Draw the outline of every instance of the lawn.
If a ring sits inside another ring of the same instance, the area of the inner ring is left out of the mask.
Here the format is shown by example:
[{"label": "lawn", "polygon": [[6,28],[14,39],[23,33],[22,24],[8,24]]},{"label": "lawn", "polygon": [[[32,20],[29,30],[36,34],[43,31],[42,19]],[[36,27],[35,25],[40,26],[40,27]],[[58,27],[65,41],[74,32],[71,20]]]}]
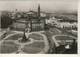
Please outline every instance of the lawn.
[{"label": "lawn", "polygon": [[0,40],[4,39],[5,37],[11,34],[16,33],[11,31],[7,33],[5,33],[1,36]]},{"label": "lawn", "polygon": [[16,34],[12,36],[11,36],[4,40],[17,40],[23,36],[23,34]]},{"label": "lawn", "polygon": [[23,52],[32,54],[37,53],[39,53],[42,49],[43,51],[44,45],[45,47],[44,42],[35,42],[29,45],[25,45],[24,49],[23,47]]},{"label": "lawn", "polygon": [[14,52],[18,50],[18,45],[13,42],[9,41],[11,42],[6,42],[4,41],[0,46],[0,53],[10,53]]},{"label": "lawn", "polygon": [[32,34],[31,35],[30,33],[29,38],[32,38],[36,40],[43,40],[43,36],[40,35],[36,33]]},{"label": "lawn", "polygon": [[72,40],[73,38],[69,36],[64,36],[66,35],[62,36],[56,36],[55,39],[58,40]]}]

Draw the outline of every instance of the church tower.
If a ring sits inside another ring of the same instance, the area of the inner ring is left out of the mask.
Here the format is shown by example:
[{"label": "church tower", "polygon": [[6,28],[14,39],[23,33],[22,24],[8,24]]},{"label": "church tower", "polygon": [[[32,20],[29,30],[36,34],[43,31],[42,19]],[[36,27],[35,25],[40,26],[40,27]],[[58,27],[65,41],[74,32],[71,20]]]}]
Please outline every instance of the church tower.
[{"label": "church tower", "polygon": [[40,19],[40,4],[38,4],[38,16]]}]

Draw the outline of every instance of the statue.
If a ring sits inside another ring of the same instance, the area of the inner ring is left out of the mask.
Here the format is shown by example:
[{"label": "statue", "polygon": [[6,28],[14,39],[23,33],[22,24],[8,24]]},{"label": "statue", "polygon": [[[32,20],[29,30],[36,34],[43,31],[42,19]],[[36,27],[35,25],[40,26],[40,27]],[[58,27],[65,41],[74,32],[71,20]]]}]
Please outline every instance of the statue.
[{"label": "statue", "polygon": [[[30,28],[28,26],[26,31],[26,29],[24,29],[24,31],[23,36],[21,40],[21,42],[25,42],[29,41],[29,37],[27,36],[29,36]],[[25,35],[25,32],[27,31],[27,35]]]}]

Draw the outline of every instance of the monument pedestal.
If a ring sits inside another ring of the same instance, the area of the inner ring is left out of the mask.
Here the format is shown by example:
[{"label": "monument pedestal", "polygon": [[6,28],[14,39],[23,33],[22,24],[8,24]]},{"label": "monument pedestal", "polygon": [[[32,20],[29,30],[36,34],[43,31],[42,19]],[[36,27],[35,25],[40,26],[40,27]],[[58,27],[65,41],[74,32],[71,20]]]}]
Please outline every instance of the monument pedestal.
[{"label": "monument pedestal", "polygon": [[30,38],[26,37],[25,33],[24,35],[20,41],[20,42],[25,43],[23,42],[28,42],[30,40],[28,39]]}]

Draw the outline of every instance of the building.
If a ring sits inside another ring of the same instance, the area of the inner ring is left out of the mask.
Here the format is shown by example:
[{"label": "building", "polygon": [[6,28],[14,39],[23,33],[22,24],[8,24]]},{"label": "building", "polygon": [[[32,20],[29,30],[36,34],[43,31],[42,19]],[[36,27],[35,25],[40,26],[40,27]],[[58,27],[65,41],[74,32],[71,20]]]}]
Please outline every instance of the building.
[{"label": "building", "polygon": [[24,30],[24,29],[29,27],[31,31],[37,31],[44,30],[45,26],[46,13],[45,16],[40,15],[42,14],[40,10],[40,5],[38,5],[38,11],[37,12],[35,11],[30,11],[25,13],[27,14],[23,14],[28,17],[24,18],[20,18],[16,19],[15,20],[13,23],[12,28],[19,29],[17,30],[21,29],[19,30]]},{"label": "building", "polygon": [[69,29],[72,30],[77,29],[77,23],[76,22],[72,23],[66,22],[58,22],[56,26],[57,27],[65,29]]}]

